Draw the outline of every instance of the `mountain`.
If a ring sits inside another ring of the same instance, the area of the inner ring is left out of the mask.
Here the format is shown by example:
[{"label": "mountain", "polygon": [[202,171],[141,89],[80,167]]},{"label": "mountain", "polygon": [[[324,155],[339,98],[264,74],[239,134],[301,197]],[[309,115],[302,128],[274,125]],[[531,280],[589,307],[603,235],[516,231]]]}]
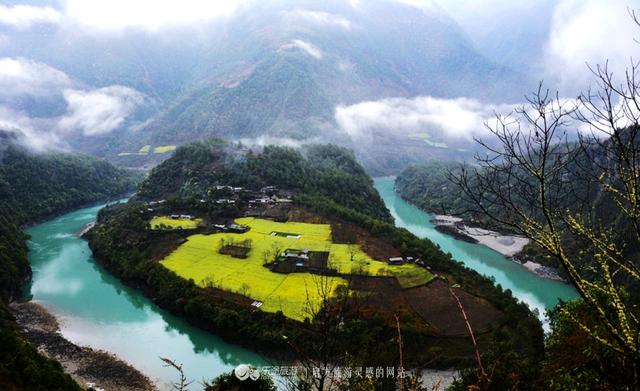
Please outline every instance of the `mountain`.
[{"label": "mountain", "polygon": [[[470,140],[452,140],[437,126],[424,126],[412,132],[400,134],[388,132],[383,124],[376,144],[394,144],[406,158],[382,164],[386,149],[373,150],[373,159],[367,159],[361,140],[353,137],[336,118],[336,108],[389,98],[413,99],[419,95],[442,99],[468,98],[487,103],[506,102],[520,99],[520,90],[512,87],[527,82],[527,77],[481,54],[456,22],[435,5],[421,8],[389,0],[373,0],[356,4],[345,0],[333,0],[325,2],[283,0],[266,2],[250,2],[230,16],[197,28],[175,27],[170,34],[151,33],[132,29],[120,34],[95,34],[81,30],[72,34],[60,27],[41,27],[18,35],[5,48],[5,55],[32,59],[59,69],[85,88],[101,88],[117,84],[132,88],[145,95],[144,103],[112,132],[94,132],[90,129],[66,140],[73,147],[127,166],[154,164],[166,158],[166,153],[154,153],[155,148],[173,146],[213,136],[253,143],[331,142],[353,148],[368,170],[376,174],[388,173],[427,156],[459,155],[461,159],[469,155]],[[36,105],[27,100],[20,107],[35,115],[33,107],[49,107],[49,112],[59,114],[65,106],[51,101]]]},{"label": "mountain", "polygon": [[[389,97],[411,98],[420,94],[441,98],[471,97],[486,100],[516,99],[515,94],[507,96],[501,91],[510,91],[521,76],[480,56],[458,27],[442,13],[421,11],[411,7],[383,1],[368,2],[360,9],[354,9],[344,2],[333,1],[320,5],[316,2],[288,2],[248,9],[229,21],[223,40],[214,50],[222,59],[229,58],[217,70],[193,80],[165,109],[135,136],[137,146],[175,144],[210,136],[249,140],[324,140],[354,147],[359,156],[364,152],[335,120],[336,108]],[[379,146],[392,143],[409,156],[424,155],[426,150],[434,154],[442,153],[439,148],[409,135],[395,136],[383,131]],[[317,26],[308,19],[322,17],[346,24],[342,26]],[[375,168],[372,161],[364,160],[368,170],[384,172],[388,167]],[[367,150],[375,158],[390,155],[385,151]],[[425,129],[437,142],[442,140],[434,129]]]}]

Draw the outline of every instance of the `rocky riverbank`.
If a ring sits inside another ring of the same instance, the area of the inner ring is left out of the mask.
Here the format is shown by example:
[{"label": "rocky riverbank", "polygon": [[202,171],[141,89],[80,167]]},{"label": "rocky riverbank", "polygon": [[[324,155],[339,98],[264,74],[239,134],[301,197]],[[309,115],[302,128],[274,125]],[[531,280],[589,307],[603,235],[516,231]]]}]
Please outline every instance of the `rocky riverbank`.
[{"label": "rocky riverbank", "polygon": [[557,270],[554,268],[542,265],[533,261],[529,260],[522,262],[516,259],[517,262],[521,263],[523,267],[532,272],[544,278],[560,281],[567,281],[559,275]]},{"label": "rocky riverbank", "polygon": [[156,389],[149,379],[133,367],[114,356],[106,352],[76,345],[63,337],[60,333],[59,325],[55,317],[39,304],[32,302],[10,304],[21,333],[42,352],[60,362],[64,369],[68,373],[83,387],[98,390],[121,391],[149,391]]}]

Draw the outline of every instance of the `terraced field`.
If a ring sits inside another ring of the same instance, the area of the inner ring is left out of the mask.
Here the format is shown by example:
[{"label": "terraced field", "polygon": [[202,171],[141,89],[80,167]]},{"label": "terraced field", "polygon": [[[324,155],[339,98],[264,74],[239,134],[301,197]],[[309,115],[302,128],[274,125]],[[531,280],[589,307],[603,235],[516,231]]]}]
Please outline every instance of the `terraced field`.
[{"label": "terraced field", "polygon": [[177,146],[173,145],[166,145],[164,146],[156,146],[153,151],[156,154],[158,154],[170,152],[175,150]]},{"label": "terraced field", "polygon": [[[329,266],[344,275],[361,274],[376,276],[395,276],[403,287],[410,287],[424,284],[434,278],[426,269],[410,264],[399,266],[390,266],[383,262],[372,259],[356,245],[339,244],[331,243],[331,225],[292,222],[280,223],[262,219],[243,218],[235,220],[239,224],[249,225],[250,230],[243,234],[222,233],[210,235],[191,235],[184,244],[160,262],[166,267],[186,279],[192,279],[202,286],[212,285],[225,290],[241,294],[263,303],[261,309],[270,312],[282,311],[286,317],[302,321],[311,314],[310,309],[318,306],[322,299],[320,291],[324,290],[333,296],[338,286],[347,284],[346,278],[321,276],[308,273],[297,273],[287,274],[275,273],[263,266],[268,257],[264,254],[271,254],[277,249],[281,251],[291,248],[330,252]],[[253,246],[246,259],[240,259],[218,253],[221,239],[237,241],[251,239]],[[297,235],[289,237],[278,236],[276,232],[284,232]]]},{"label": "terraced field", "polygon": [[122,152],[118,153],[118,156],[144,156],[149,155],[152,151],[154,155],[155,154],[162,154],[170,152],[176,150],[176,145],[171,145],[155,146],[152,150],[152,145],[144,145],[136,152]]}]

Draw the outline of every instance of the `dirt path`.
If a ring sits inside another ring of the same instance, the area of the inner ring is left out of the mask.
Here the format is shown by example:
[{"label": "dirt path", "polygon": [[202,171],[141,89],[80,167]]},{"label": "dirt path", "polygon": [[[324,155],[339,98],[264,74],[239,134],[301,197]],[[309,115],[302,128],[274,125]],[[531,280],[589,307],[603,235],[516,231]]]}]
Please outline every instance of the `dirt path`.
[{"label": "dirt path", "polygon": [[60,362],[64,368],[81,386],[110,391],[145,391],[156,390],[149,379],[133,367],[109,353],[79,346],[65,339],[61,334],[57,320],[44,308],[38,304],[31,302],[25,303],[12,303],[11,307],[15,316],[21,333],[42,352]]}]

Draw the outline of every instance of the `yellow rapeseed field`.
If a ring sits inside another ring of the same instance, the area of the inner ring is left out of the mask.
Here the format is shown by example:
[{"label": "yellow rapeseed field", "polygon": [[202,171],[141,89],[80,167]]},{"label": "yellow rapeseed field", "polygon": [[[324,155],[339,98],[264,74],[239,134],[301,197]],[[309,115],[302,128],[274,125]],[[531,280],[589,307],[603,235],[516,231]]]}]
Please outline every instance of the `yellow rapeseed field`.
[{"label": "yellow rapeseed field", "polygon": [[[262,219],[240,218],[235,223],[248,225],[251,229],[243,234],[221,233],[209,235],[193,235],[183,244],[171,254],[161,261],[164,266],[186,279],[192,279],[201,286],[211,285],[227,291],[238,293],[263,303],[261,309],[270,312],[282,311],[285,316],[301,321],[312,313],[311,308],[317,308],[322,299],[321,289],[333,296],[338,286],[348,284],[344,278],[320,276],[309,273],[293,273],[289,274],[275,273],[263,266],[266,260],[265,253],[273,252],[276,247],[281,251],[290,248],[329,252],[329,266],[346,275],[356,273],[376,276],[395,275],[404,287],[422,285],[434,277],[425,269],[412,264],[397,266],[390,266],[383,262],[372,259],[356,245],[337,244],[331,243],[331,225],[292,222],[280,223]],[[240,259],[218,253],[221,239],[239,241],[252,239],[252,248],[246,259]],[[291,234],[289,237],[271,234],[275,232]]]}]

